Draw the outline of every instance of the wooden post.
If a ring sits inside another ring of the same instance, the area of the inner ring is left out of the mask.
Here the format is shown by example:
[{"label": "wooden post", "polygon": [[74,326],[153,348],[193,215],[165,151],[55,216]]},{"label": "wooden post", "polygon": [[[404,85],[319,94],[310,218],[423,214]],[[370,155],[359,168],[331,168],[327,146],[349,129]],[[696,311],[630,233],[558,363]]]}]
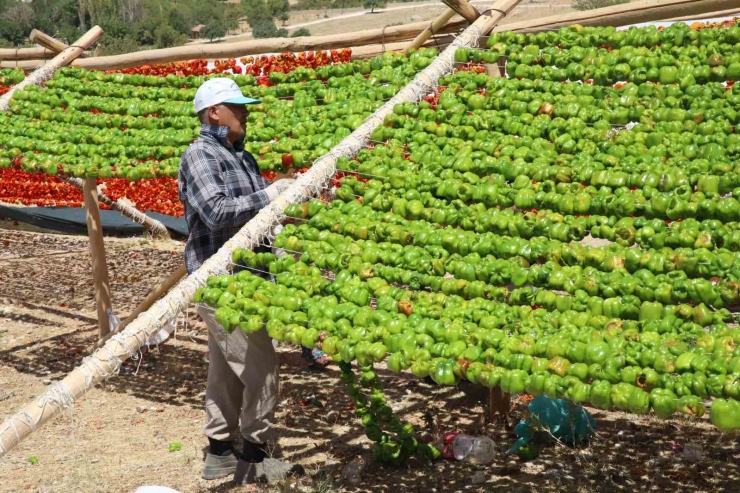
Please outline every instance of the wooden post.
[{"label": "wooden post", "polygon": [[508,424],[511,405],[510,393],[504,393],[500,386],[496,386],[496,387],[489,389],[489,418],[493,422],[498,414],[498,420]]},{"label": "wooden post", "polygon": [[[64,43],[34,28],[29,35],[29,40],[39,45],[56,53],[59,53],[70,47]],[[79,58],[83,58],[87,57],[87,54],[83,52],[79,56]]]},{"label": "wooden post", "polygon": [[94,346],[96,349],[102,347],[106,341],[116,334],[122,331],[139,315],[150,308],[155,302],[165,294],[187,274],[186,266],[183,264],[169,276],[152,290],[142,302],[125,320],[121,322],[115,330],[102,337]]},{"label": "wooden post", "polygon": [[[489,397],[488,404],[489,420],[492,422],[497,419],[498,414],[498,420],[503,422],[508,425],[509,417],[511,406],[511,401],[510,394],[503,391],[499,385],[489,389]],[[498,64],[485,64],[485,72],[491,77],[502,77],[504,74],[504,68]]]},{"label": "wooden post", "polygon": [[473,22],[480,16],[480,12],[471,5],[469,4],[467,0],[442,0],[445,5],[446,5],[468,21]]},{"label": "wooden post", "polygon": [[108,272],[103,238],[102,227],[98,205],[97,192],[97,184],[95,178],[87,178],[84,183],[83,192],[89,240],[93,279],[99,329],[99,334],[101,338],[110,332],[107,309],[111,308]]}]

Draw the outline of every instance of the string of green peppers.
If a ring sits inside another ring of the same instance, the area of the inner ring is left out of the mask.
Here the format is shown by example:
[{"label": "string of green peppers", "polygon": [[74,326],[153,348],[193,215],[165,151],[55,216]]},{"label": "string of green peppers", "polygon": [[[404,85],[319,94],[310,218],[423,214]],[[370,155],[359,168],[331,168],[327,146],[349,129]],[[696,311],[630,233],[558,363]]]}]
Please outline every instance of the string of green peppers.
[{"label": "string of green peppers", "polygon": [[684,270],[689,277],[720,278],[737,281],[739,273],[735,267],[738,252],[664,248],[647,251],[615,245],[600,247],[588,247],[575,242],[566,243],[541,237],[522,238],[485,233],[480,234],[451,227],[442,228],[438,225],[416,221],[408,222],[395,214],[378,212],[354,200],[344,203],[336,199],[328,208],[316,202],[307,225],[287,225],[280,240],[280,247],[285,246],[286,235],[293,235],[296,231],[315,232],[303,237],[313,240],[342,242],[341,238],[333,236],[340,233],[358,240],[370,240],[405,245],[413,244],[427,249],[431,255],[458,253],[464,257],[472,253],[477,253],[483,257],[492,253],[498,258],[522,257],[531,264],[553,261],[559,264],[592,266],[601,271],[609,272],[623,268],[632,273],[645,269],[656,275],[663,274],[676,270]]}]

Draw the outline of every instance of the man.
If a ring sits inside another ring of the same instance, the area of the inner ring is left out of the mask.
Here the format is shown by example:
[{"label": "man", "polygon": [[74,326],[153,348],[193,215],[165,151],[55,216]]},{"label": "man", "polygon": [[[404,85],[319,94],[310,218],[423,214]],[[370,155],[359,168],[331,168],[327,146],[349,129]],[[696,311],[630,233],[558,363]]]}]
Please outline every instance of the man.
[{"label": "man", "polygon": [[[200,138],[192,144],[182,156],[179,173],[179,198],[184,205],[189,234],[185,249],[186,265],[189,273],[195,271],[261,209],[277,197],[294,180],[286,179],[270,184],[260,175],[256,159],[243,149],[248,113],[246,106],[260,101],[245,97],[234,81],[227,78],[214,78],[205,82],[196,92],[194,104],[202,126]],[[290,473],[302,473],[302,468],[269,457],[265,449],[265,436],[270,428],[277,396],[277,359],[272,342],[264,330],[249,334],[238,330],[228,335],[215,320],[213,310],[198,307],[198,311],[208,328],[209,364],[206,393],[207,422],[204,431],[209,441],[209,451],[206,457],[202,478],[217,479],[237,472],[235,479],[241,482],[281,479]],[[233,441],[238,428],[245,441],[239,458],[233,449]]]}]

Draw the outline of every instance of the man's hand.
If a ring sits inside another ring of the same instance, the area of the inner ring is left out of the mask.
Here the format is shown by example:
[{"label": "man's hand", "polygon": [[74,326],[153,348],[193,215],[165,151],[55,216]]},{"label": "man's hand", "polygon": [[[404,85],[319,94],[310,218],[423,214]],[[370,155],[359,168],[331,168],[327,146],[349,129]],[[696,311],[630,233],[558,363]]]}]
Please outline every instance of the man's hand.
[{"label": "man's hand", "polygon": [[285,190],[291,185],[295,182],[295,179],[282,179],[275,182],[266,188],[265,187],[265,192],[268,196],[268,200],[271,202],[281,194]]}]

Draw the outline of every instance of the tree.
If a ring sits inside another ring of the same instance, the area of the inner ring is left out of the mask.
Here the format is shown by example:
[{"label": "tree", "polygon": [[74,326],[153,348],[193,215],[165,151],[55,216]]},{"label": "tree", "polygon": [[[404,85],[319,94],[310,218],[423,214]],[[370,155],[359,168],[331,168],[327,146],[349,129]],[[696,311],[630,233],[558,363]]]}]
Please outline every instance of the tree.
[{"label": "tree", "polygon": [[22,28],[18,24],[1,19],[0,20],[0,38],[4,39],[11,43],[12,45],[16,46],[22,44],[25,40],[25,36]]},{"label": "tree", "polygon": [[289,12],[290,6],[288,0],[267,0],[267,7],[272,17],[277,17],[283,12]]},{"label": "tree", "polygon": [[183,39],[184,36],[176,31],[172,26],[162,23],[156,31],[156,48],[167,48],[173,46],[179,45]]},{"label": "tree", "polygon": [[226,28],[221,20],[217,20],[205,25],[200,32],[202,36],[212,41],[216,38],[224,37],[226,33]]},{"label": "tree", "polygon": [[106,43],[101,42],[101,46],[100,55],[104,56],[135,52],[140,50],[141,46],[136,39],[130,36],[127,36],[123,38],[112,38]]},{"label": "tree", "polygon": [[299,28],[291,34],[291,37],[296,37],[311,36],[310,31],[306,28]]},{"label": "tree", "polygon": [[386,0],[362,0],[362,4],[363,8],[370,9],[370,12],[373,13],[375,8],[384,8],[387,4]]},{"label": "tree", "polygon": [[176,9],[172,9],[169,14],[168,19],[168,24],[179,33],[182,34],[189,35],[191,27],[183,14]]},{"label": "tree", "polygon": [[19,2],[15,2],[6,7],[0,14],[0,19],[4,20],[17,26],[26,34],[30,33],[31,29],[35,28],[35,13],[32,7],[28,4]]},{"label": "tree", "polygon": [[282,22],[283,27],[284,26],[286,25],[288,20],[289,20],[289,13],[286,11],[279,13],[278,19]]},{"label": "tree", "polygon": [[278,30],[273,20],[269,19],[270,20],[262,20],[258,23],[252,26],[253,33],[253,37],[257,39],[270,38],[278,37]]},{"label": "tree", "polygon": [[620,4],[624,4],[629,2],[629,0],[574,0],[573,5],[572,5],[574,9],[583,11],[584,10],[589,10],[602,8]]}]

